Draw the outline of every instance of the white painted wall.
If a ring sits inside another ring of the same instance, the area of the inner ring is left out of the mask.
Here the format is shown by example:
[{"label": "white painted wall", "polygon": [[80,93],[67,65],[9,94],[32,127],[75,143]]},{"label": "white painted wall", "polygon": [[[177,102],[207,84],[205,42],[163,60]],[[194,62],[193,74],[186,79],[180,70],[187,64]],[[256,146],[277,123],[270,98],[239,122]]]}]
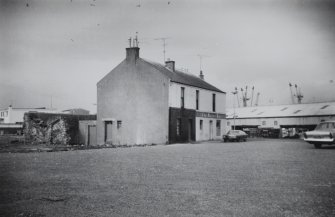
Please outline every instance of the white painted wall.
[{"label": "white painted wall", "polygon": [[181,87],[185,88],[184,107],[187,109],[196,109],[196,90],[199,90],[199,110],[197,111],[208,112],[213,112],[212,107],[212,94],[215,93],[216,95],[216,108],[215,112],[218,113],[224,114],[226,113],[225,108],[226,104],[226,94],[224,93],[216,92],[194,87],[173,82],[170,82],[169,95],[169,106],[171,107],[180,108],[181,106]]},{"label": "white painted wall", "polygon": [[[204,141],[214,139],[212,140],[217,140],[222,139],[222,135],[226,133],[226,120],[224,119],[218,119],[208,118],[196,117],[196,141]],[[220,120],[221,122],[220,132],[218,135],[217,132],[216,124],[217,120]],[[213,136],[214,137],[210,138],[210,121],[214,122],[213,123]],[[203,122],[203,127],[204,128],[200,129],[200,120],[204,121]]]}]

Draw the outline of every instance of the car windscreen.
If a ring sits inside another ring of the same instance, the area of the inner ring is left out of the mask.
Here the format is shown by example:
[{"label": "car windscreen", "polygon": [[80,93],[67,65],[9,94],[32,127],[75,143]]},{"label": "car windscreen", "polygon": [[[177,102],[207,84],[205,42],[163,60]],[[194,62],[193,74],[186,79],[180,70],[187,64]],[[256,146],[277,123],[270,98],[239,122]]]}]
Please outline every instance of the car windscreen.
[{"label": "car windscreen", "polygon": [[236,131],[233,130],[229,131],[229,134],[238,135],[236,134],[241,134],[240,131]]}]

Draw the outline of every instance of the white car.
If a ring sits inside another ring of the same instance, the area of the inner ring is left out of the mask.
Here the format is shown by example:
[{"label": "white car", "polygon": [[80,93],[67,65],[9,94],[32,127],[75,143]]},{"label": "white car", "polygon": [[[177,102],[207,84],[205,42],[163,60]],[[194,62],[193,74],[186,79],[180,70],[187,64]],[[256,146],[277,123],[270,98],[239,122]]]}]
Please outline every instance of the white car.
[{"label": "white car", "polygon": [[309,131],[304,133],[304,141],[314,145],[316,149],[317,148],[321,148],[323,144],[332,145],[330,144],[335,144],[335,138],[334,140],[335,134],[335,121],[326,121],[319,124],[318,124],[314,131]]}]

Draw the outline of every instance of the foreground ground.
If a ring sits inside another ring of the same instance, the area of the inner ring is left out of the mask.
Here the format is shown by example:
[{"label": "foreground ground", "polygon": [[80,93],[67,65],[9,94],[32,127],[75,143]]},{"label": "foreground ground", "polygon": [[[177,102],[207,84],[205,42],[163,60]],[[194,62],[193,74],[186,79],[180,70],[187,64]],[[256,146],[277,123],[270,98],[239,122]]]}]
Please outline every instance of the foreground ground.
[{"label": "foreground ground", "polygon": [[326,216],[335,216],[335,149],[331,148],[318,150],[299,140],[256,140],[243,143],[220,143],[180,144],[165,146],[71,151],[67,152],[21,153],[0,153],[0,216],[127,216],[131,217],[146,216],[297,216],[305,217]]}]

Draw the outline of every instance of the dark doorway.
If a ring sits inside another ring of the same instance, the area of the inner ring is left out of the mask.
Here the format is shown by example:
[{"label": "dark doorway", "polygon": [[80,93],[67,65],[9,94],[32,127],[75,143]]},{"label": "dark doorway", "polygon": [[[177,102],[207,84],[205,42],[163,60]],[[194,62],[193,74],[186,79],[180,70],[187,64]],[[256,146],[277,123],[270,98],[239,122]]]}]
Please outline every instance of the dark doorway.
[{"label": "dark doorway", "polygon": [[188,141],[192,141],[192,137],[193,127],[193,121],[194,120],[190,119],[188,121]]}]

